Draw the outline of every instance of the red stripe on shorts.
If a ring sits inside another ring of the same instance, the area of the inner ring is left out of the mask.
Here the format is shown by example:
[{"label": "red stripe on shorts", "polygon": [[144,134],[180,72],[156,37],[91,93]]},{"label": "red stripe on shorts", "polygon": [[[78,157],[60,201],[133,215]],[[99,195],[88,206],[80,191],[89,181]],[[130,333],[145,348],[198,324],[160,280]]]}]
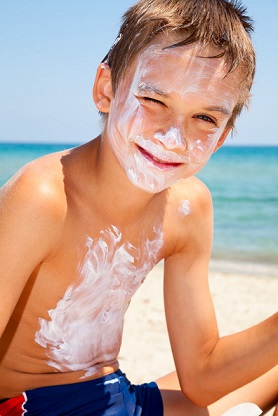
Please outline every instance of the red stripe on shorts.
[{"label": "red stripe on shorts", "polygon": [[21,416],[25,414],[25,411],[23,407],[26,401],[25,397],[22,393],[22,395],[9,399],[6,401],[0,404],[0,416]]}]

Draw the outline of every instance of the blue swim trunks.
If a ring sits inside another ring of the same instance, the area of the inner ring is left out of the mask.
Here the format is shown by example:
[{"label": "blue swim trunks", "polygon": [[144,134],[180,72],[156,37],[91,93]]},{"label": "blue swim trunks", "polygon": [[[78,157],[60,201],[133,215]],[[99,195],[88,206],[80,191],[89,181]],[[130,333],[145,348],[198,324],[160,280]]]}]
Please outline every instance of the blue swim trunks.
[{"label": "blue swim trunks", "polygon": [[44,387],[24,392],[21,396],[3,401],[0,405],[0,416],[17,416],[21,415],[40,416],[115,416],[163,416],[163,405],[160,392],[155,382],[147,383],[140,385],[132,385],[121,371],[116,372],[98,379],[72,384]]}]

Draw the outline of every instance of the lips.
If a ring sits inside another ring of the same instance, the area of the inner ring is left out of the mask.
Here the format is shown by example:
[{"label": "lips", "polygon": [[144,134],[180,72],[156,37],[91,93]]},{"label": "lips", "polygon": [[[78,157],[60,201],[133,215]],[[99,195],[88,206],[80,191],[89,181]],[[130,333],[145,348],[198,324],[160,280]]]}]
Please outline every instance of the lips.
[{"label": "lips", "polygon": [[168,169],[175,168],[181,165],[181,163],[174,162],[160,159],[147,151],[143,148],[137,144],[137,147],[142,156],[153,163],[156,166],[162,169]]}]

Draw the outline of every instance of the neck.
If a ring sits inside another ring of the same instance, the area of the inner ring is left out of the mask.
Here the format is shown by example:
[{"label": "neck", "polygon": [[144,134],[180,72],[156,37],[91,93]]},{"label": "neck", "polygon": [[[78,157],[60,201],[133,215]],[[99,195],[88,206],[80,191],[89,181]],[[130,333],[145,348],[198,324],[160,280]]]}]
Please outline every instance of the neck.
[{"label": "neck", "polygon": [[140,189],[131,183],[123,169],[115,157],[110,145],[105,137],[98,137],[99,145],[96,157],[96,169],[95,167],[98,200],[102,204],[105,211],[113,211],[113,217],[118,216],[122,218],[138,218],[139,215],[145,211],[147,207],[153,200],[157,198],[159,194],[151,194]]}]

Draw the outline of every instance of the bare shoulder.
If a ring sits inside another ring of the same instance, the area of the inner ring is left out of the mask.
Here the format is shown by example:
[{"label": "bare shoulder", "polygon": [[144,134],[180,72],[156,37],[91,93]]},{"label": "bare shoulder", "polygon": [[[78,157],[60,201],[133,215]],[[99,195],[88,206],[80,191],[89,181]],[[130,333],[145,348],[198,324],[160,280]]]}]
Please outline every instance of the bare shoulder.
[{"label": "bare shoulder", "polygon": [[186,247],[187,252],[190,248],[194,251],[194,243],[200,244],[200,239],[208,238],[210,243],[212,234],[213,220],[213,211],[212,200],[210,192],[206,185],[202,181],[195,177],[191,177],[176,184],[168,190],[168,199],[166,221],[172,240],[176,242],[174,252],[180,252]]},{"label": "bare shoulder", "polygon": [[60,160],[62,155],[56,154],[48,155],[29,163],[17,172],[3,187],[0,192],[0,200],[1,204],[0,219],[1,229],[7,229],[11,230],[17,228],[18,232],[24,228],[34,231],[43,232],[44,228],[51,237],[51,230],[54,226],[58,232],[60,223],[62,227],[62,222],[66,215],[67,205],[63,182],[63,174]]},{"label": "bare shoulder", "polygon": [[62,153],[56,153],[44,156],[29,163],[22,167],[1,189],[0,195],[2,199],[16,198],[20,206],[28,201],[30,208],[37,206],[35,205],[43,204],[45,208],[51,208],[62,203],[63,197],[63,175],[61,161]]},{"label": "bare shoulder", "polygon": [[192,177],[185,180],[176,183],[173,187],[169,188],[168,195],[168,200],[172,209],[176,210],[180,214],[184,214],[176,216],[177,220],[187,216],[190,214],[191,215],[191,219],[204,214],[212,211],[212,200],[210,192],[206,185],[202,181],[195,177]]}]

